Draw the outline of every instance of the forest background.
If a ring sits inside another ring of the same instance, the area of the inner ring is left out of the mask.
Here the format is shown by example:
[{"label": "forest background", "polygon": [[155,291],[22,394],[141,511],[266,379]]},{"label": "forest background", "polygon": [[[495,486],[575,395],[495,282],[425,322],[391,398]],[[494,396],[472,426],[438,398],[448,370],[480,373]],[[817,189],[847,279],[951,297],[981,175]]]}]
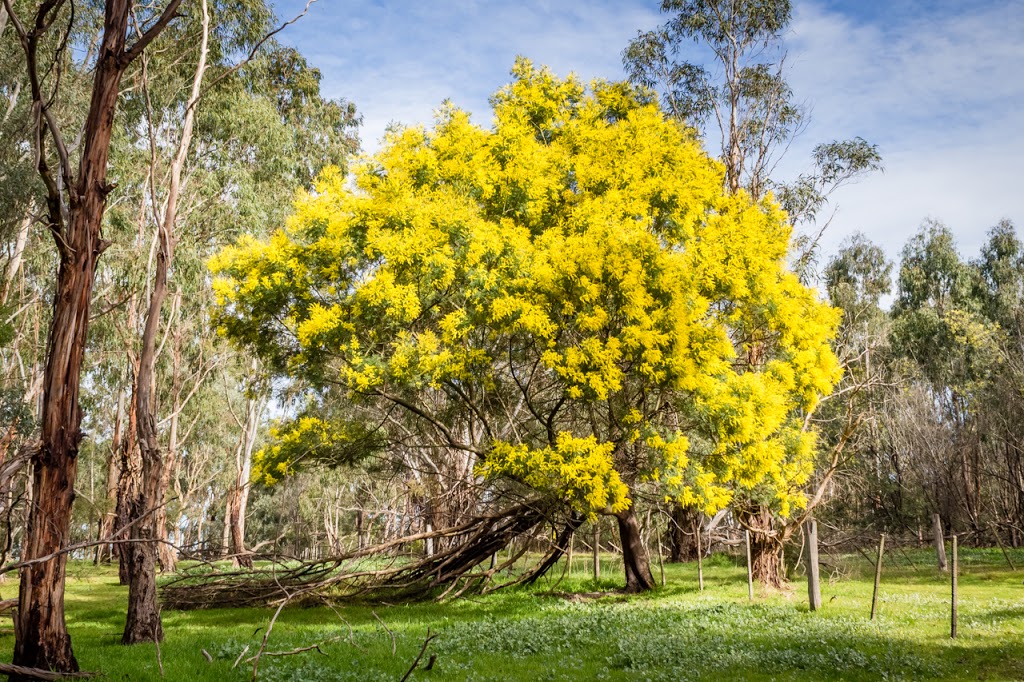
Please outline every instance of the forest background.
[{"label": "forest background", "polygon": [[[359,105],[323,94],[323,73],[277,39],[282,20],[260,3],[174,3],[148,16],[130,4],[84,5],[4,3],[0,52],[3,67],[2,304],[3,422],[0,453],[7,563],[39,558],[76,544],[97,561],[119,560],[123,581],[133,586],[125,642],[161,638],[153,571],[171,572],[179,558],[226,556],[245,566],[262,550],[308,560],[425,534],[407,549],[427,557],[460,548],[458,541],[430,533],[466,522],[507,490],[454,448],[443,424],[473,423],[471,399],[443,419],[402,420],[382,443],[365,427],[386,412],[376,403],[343,415],[344,435],[309,433],[310,408],[344,404],[318,367],[301,371],[231,319],[212,288],[208,262],[244,234],[265,238],[283,225],[295,196],[327,167],[349,168],[358,147]],[[832,130],[804,151],[802,174],[777,174],[777,158],[794,159],[817,114],[788,79],[790,31],[813,23],[780,1],[764,17],[736,2],[724,20],[717,3],[666,2],[662,16],[622,42],[624,68],[636,89],[627,108],[659,102],[666,118],[694,129],[710,155],[721,159],[725,196],[778,197],[798,230],[787,255],[775,258],[843,311],[826,337],[845,374],[819,410],[818,399],[790,407],[818,437],[814,476],[777,476],[767,488],[754,481],[718,521],[758,533],[759,579],[775,586],[784,580],[783,550],[809,510],[855,536],[868,529],[921,534],[934,517],[981,545],[995,538],[1016,548],[1024,539],[1024,461],[1015,422],[1021,408],[1024,251],[1011,223],[994,217],[970,254],[959,253],[951,229],[927,219],[895,258],[863,236],[838,237],[837,198],[862,210],[909,202],[843,199],[841,185],[886,182],[892,170],[885,146],[859,131]],[[647,554],[642,542],[631,549],[627,540],[661,535],[676,560],[692,555],[695,528],[710,529],[711,504],[679,504],[651,490],[637,500],[633,520],[617,517],[622,551]],[[60,608],[36,621],[23,586],[19,642],[36,626],[42,647],[15,650],[26,664],[74,669],[70,642],[59,635]],[[620,512],[611,498],[556,520],[556,551],[597,512]],[[24,570],[23,585],[63,582],[62,556]],[[626,566],[627,587],[650,590],[654,583],[646,556]],[[969,201],[973,174],[956,192],[935,191],[992,211],[994,183],[986,182],[986,200]],[[519,62],[514,83],[555,78],[556,89],[578,87]],[[773,352],[772,341],[743,342],[752,371]],[[32,514],[58,514],[66,502],[65,530],[47,535],[44,522],[29,523]],[[103,71],[110,37],[119,31],[123,56]],[[543,538],[544,516],[516,532]],[[512,483],[543,490],[529,475],[513,472]],[[705,61],[692,62],[683,45],[701,45]],[[70,264],[87,255],[87,283]],[[893,155],[901,180],[907,158],[897,146]],[[69,359],[56,383],[55,353]],[[713,28],[685,18],[714,16]],[[235,343],[212,330],[225,323]],[[137,533],[134,543],[102,541]]]}]

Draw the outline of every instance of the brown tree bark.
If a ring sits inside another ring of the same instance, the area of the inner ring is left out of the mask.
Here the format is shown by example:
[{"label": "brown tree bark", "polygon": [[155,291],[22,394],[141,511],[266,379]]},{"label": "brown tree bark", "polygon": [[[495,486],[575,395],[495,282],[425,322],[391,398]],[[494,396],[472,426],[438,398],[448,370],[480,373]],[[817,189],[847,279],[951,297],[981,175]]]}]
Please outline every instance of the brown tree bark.
[{"label": "brown tree bark", "polygon": [[[97,525],[97,541],[109,537],[115,528],[117,495],[118,485],[120,476],[121,452],[123,433],[124,391],[118,397],[111,445],[107,460],[105,491],[105,498],[107,506]],[[95,549],[94,558],[94,564],[98,564],[109,560],[113,553],[113,547],[108,544],[98,544]]]},{"label": "brown tree bark", "polygon": [[[242,432],[235,452],[236,466],[236,476],[233,487],[229,490],[225,511],[225,548],[235,565],[249,568],[253,566],[252,558],[245,548],[245,524],[250,486],[252,455],[255,444],[259,423],[267,400],[262,396],[250,396],[246,401],[246,412],[243,420],[237,420]],[[254,360],[252,368],[254,373],[258,370],[258,365]]]},{"label": "brown tree bark", "polygon": [[677,503],[673,503],[670,514],[670,520],[668,529],[669,563],[678,563],[696,560],[698,552],[697,538],[695,531],[699,528],[703,515],[699,510],[684,507]]},{"label": "brown tree bark", "polygon": [[632,504],[628,509],[615,515],[618,522],[619,531],[622,547],[626,586],[624,590],[628,593],[639,593],[654,589],[655,585],[647,551],[641,538],[640,529]]},{"label": "brown tree bark", "polygon": [[774,518],[770,508],[761,505],[752,511],[738,511],[738,516],[742,524],[750,530],[752,570],[753,578],[767,588],[782,589],[786,584],[782,568],[782,556],[783,542],[781,537],[774,527]]},{"label": "brown tree bark", "polygon": [[133,542],[122,545],[123,566],[127,572],[129,591],[126,623],[122,639],[123,644],[162,641],[163,635],[156,590],[155,568],[156,564],[156,508],[163,502],[159,499],[160,485],[163,475],[163,461],[156,424],[154,400],[155,380],[156,339],[162,306],[167,290],[167,269],[173,246],[166,231],[161,228],[156,274],[145,325],[140,356],[139,370],[133,392],[137,415],[136,424],[141,465],[139,494],[129,499],[125,511],[130,525]]},{"label": "brown tree bark", "polygon": [[[42,0],[29,30],[13,10],[11,0],[2,0],[24,51],[33,104],[36,110],[37,170],[47,190],[47,215],[59,256],[52,318],[46,352],[40,446],[33,456],[33,502],[30,508],[22,559],[29,561],[54,555],[22,569],[15,629],[14,665],[65,672],[78,670],[66,626],[63,599],[67,555],[59,551],[68,541],[81,430],[80,383],[97,259],[108,244],[100,237],[106,198],[112,188],[107,182],[108,154],[120,83],[124,70],[171,21],[181,0],[171,0],[156,22],[129,48],[126,41],[131,0],[106,0],[103,31],[93,75],[91,99],[81,138],[81,154],[76,175],[71,170],[68,151],[50,107],[56,93],[44,92],[41,74],[47,67],[38,63],[39,45],[58,18],[64,3],[60,0]],[[52,140],[60,162],[56,174],[50,167],[50,155],[44,147],[46,139]],[[26,677],[12,674],[11,681]]]},{"label": "brown tree bark", "polygon": [[[137,438],[137,405],[133,398],[129,401],[127,430],[120,448],[114,526],[114,532],[119,535],[132,520],[132,508],[140,493],[142,482],[142,463]],[[119,563],[119,584],[128,586],[130,579],[130,569],[128,564],[127,547],[123,544],[115,545]],[[137,377],[137,365],[132,375]]]},{"label": "brown tree bark", "polygon": [[[206,67],[209,27],[207,2],[202,0],[202,32],[197,64],[183,121],[181,134],[170,170],[170,179],[162,217],[157,229],[158,247],[153,283],[142,338],[138,376],[133,396],[137,407],[137,431],[142,464],[142,484],[130,512],[136,542],[125,545],[128,558],[129,580],[128,608],[122,643],[159,642],[164,638],[156,587],[157,542],[164,533],[158,524],[165,523],[166,515],[159,512],[164,504],[163,495],[169,481],[165,480],[163,453],[160,444],[157,423],[155,366],[157,353],[157,339],[163,305],[168,293],[168,277],[176,243],[175,228],[182,173],[191,143],[196,108]],[[144,80],[146,61],[143,57]]]}]

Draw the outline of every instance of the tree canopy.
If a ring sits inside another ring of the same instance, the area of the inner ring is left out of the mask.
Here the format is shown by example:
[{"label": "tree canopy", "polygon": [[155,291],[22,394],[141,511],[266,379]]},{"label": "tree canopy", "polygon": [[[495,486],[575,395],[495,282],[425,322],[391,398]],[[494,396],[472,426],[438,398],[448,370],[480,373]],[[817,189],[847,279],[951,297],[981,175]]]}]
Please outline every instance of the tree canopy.
[{"label": "tree canopy", "polygon": [[[796,488],[809,474],[813,439],[801,416],[838,380],[838,365],[828,345],[839,316],[784,267],[791,228],[776,203],[723,192],[722,165],[707,158],[686,128],[666,118],[646,94],[623,84],[562,79],[521,59],[513,68],[514,81],[493,97],[496,122],[490,131],[474,125],[466,113],[446,103],[431,130],[406,128],[391,132],[382,151],[356,169],[353,181],[330,169],[296,200],[294,217],[268,239],[244,238],[212,259],[224,333],[263,356],[279,372],[303,379],[320,397],[341,387],[355,402],[399,407],[428,425],[445,446],[477,455],[480,475],[510,477],[566,501],[581,513],[618,512],[628,507],[630,486],[657,480],[664,494],[712,510],[728,504],[733,488],[769,484],[783,509],[801,501]],[[305,429],[330,435],[323,422],[306,415]],[[275,461],[280,470],[259,472],[272,481],[289,463]]]}]

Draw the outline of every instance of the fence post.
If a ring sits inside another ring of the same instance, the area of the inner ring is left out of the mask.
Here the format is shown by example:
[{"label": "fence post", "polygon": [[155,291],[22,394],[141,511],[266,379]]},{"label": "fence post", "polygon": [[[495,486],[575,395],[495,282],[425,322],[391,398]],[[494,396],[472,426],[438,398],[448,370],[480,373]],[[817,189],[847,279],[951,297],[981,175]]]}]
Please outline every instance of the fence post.
[{"label": "fence post", "polygon": [[699,590],[704,591],[704,583],[702,559],[703,559],[702,536],[703,529],[702,524],[698,522],[695,526],[697,547],[697,558],[698,580]]},{"label": "fence post", "polygon": [[808,588],[809,604],[810,611],[815,611],[821,608],[820,577],[816,520],[810,518],[805,524],[807,539]]},{"label": "fence post", "polygon": [[953,534],[951,539],[952,559],[951,582],[951,638],[956,640],[957,634],[958,606],[957,602],[958,560],[958,539],[956,534]]},{"label": "fence post", "polygon": [[594,580],[597,581],[600,579],[600,518],[595,523],[593,540]]},{"label": "fence post", "polygon": [[882,567],[882,562],[886,535],[883,532],[880,536],[875,575],[873,592],[870,619],[874,620],[877,610],[877,603]]},{"label": "fence post", "polygon": [[943,572],[947,571],[947,561],[945,549],[943,529],[940,515],[936,512],[933,516],[933,532],[935,540],[938,566],[939,570]]},{"label": "fence post", "polygon": [[666,586],[666,580],[664,567],[663,546],[661,536],[659,532],[657,532],[657,528],[655,528],[658,546],[658,554],[661,583],[662,588]]},{"label": "fence post", "polygon": [[753,599],[752,560],[750,538],[750,533],[749,529],[744,529],[745,537],[746,552],[747,568],[748,596],[749,601]]}]

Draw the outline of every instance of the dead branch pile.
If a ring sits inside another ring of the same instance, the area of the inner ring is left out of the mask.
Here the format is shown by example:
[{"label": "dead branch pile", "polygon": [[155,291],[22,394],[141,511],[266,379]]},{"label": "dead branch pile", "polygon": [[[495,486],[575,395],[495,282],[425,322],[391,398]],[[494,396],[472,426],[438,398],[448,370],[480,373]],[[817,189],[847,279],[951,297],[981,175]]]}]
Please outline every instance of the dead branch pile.
[{"label": "dead branch pile", "polygon": [[[252,570],[185,572],[161,588],[163,608],[182,610],[260,606],[351,598],[420,599],[430,597],[458,596],[468,591],[484,592],[508,585],[534,581],[552,567],[566,550],[571,535],[582,523],[581,517],[558,515],[564,508],[560,505],[534,502],[514,506],[500,512],[479,516],[456,527],[415,534],[327,559],[295,564],[272,563],[269,567]],[[514,580],[497,584],[492,581],[494,575],[515,563],[527,550],[530,544],[523,542],[502,562],[491,561],[493,556],[519,538],[536,537],[549,523],[557,531],[540,563]],[[430,556],[413,556],[403,551],[405,546],[429,539],[451,538],[445,549]]]}]

